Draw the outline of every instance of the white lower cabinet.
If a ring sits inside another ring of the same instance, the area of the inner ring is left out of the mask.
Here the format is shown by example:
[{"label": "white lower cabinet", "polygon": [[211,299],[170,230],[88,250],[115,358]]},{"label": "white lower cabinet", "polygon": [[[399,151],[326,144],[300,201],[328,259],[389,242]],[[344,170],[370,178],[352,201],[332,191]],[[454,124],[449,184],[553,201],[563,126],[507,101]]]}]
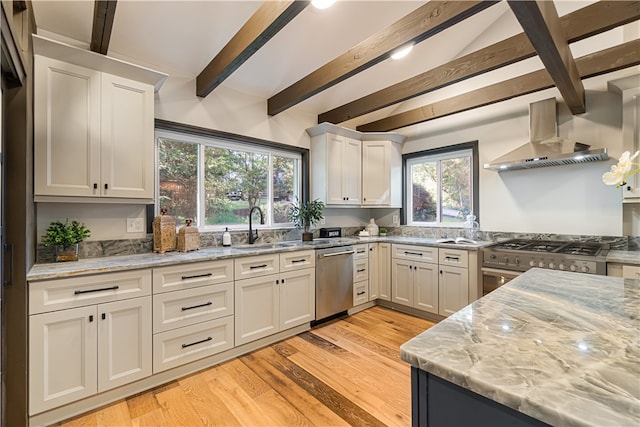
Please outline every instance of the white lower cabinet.
[{"label": "white lower cabinet", "polygon": [[[435,248],[401,245],[393,245],[392,276],[392,302],[415,308],[427,312],[444,316],[449,316],[469,304],[469,259],[467,251],[455,249]],[[421,262],[416,259],[428,259],[435,262]]]},{"label": "white lower cabinet", "polygon": [[39,314],[30,316],[30,358],[29,362],[30,394],[29,414],[35,414],[151,375],[151,297],[143,297]]},{"label": "white lower cabinet", "polygon": [[315,268],[301,270],[236,281],[235,286],[235,341],[236,345],[244,344],[311,321],[315,319]]},{"label": "white lower cabinet", "polygon": [[391,243],[373,243],[369,245],[369,300],[380,299],[390,301],[391,299]]},{"label": "white lower cabinet", "polygon": [[353,270],[353,306],[357,306],[369,301],[369,245],[363,244],[363,245],[354,245]]},{"label": "white lower cabinet", "polygon": [[[315,259],[311,250],[279,254],[280,260],[272,259],[273,255],[268,257],[262,256],[248,257],[235,260],[236,266],[236,276],[240,273],[257,276],[235,281],[235,345],[241,345],[279,332],[315,320]],[[283,272],[279,272],[281,267]]]}]

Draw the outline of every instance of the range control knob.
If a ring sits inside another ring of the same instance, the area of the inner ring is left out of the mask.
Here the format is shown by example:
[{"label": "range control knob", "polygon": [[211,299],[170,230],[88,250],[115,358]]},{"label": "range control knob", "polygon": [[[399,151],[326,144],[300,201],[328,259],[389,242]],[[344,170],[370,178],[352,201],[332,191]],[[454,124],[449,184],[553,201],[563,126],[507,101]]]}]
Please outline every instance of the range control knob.
[{"label": "range control knob", "polygon": [[545,266],[545,265],[544,261],[540,261],[538,265],[540,268],[544,268]]},{"label": "range control knob", "polygon": [[560,263],[558,267],[560,271],[561,270],[565,270],[566,266],[562,263]]},{"label": "range control knob", "polygon": [[586,273],[590,272],[589,271],[589,267],[585,265],[586,266],[582,266],[581,268],[581,272]]},{"label": "range control knob", "polygon": [[509,262],[508,257],[505,256],[503,261],[505,265],[509,264]]},{"label": "range control knob", "polygon": [[515,265],[519,265],[520,263],[520,262],[519,258],[516,257],[514,261]]},{"label": "range control knob", "polygon": [[535,267],[536,266],[536,262],[533,260],[532,259],[529,263],[529,264],[531,267]]},{"label": "range control knob", "polygon": [[554,269],[556,267],[554,262],[550,262],[549,264],[549,268],[552,269]]},{"label": "range control knob", "polygon": [[577,272],[577,266],[573,264],[571,265],[570,266],[570,270],[575,272],[576,270]]}]

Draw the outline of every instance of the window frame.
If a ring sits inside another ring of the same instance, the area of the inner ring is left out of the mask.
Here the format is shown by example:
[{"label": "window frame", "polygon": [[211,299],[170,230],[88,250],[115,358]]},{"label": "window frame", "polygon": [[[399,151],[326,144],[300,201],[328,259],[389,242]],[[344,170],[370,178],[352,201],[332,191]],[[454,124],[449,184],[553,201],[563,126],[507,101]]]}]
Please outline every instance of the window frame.
[{"label": "window frame", "polygon": [[[432,157],[438,160],[442,160],[450,158],[456,158],[455,153],[459,153],[470,150],[471,152],[471,213],[476,216],[476,221],[480,222],[479,215],[479,169],[478,140],[468,142],[419,151],[405,154],[402,155],[402,206],[400,210],[401,225],[408,225],[418,227],[432,227],[439,228],[462,227],[464,223],[446,223],[442,222],[424,223],[413,223],[409,224],[409,217],[411,209],[408,205],[408,164],[411,164],[413,160],[424,157]],[[440,202],[439,200],[437,208],[441,209]]]},{"label": "window frame", "polygon": [[[299,159],[299,179],[298,188],[301,201],[307,201],[309,196],[309,149],[252,137],[159,119],[155,119],[154,139],[155,161],[155,181],[154,204],[149,206],[147,213],[152,210],[155,215],[159,215],[160,207],[158,202],[159,195],[158,138],[163,137],[198,145],[198,191],[196,207],[199,216],[203,211],[202,202],[205,190],[203,182],[204,176],[204,147],[211,146],[239,150],[243,150],[263,154],[269,154],[269,170],[272,170],[272,155]],[[211,225],[197,224],[200,230],[206,232],[213,232],[223,230],[227,227],[231,230],[246,230],[247,224]],[[275,223],[262,225],[258,223],[255,228],[271,229],[294,228],[292,223]],[[270,203],[273,203],[273,177],[271,173],[268,178],[268,188],[271,199]],[[215,144],[207,144],[202,138],[215,141]]]}]

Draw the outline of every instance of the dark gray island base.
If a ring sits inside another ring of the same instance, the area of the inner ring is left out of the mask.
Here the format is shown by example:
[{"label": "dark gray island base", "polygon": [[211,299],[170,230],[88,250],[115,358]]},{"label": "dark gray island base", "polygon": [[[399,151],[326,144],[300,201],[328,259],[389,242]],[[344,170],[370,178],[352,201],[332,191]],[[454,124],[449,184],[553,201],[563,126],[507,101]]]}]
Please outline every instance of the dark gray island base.
[{"label": "dark gray island base", "polygon": [[531,269],[502,287],[452,315],[401,346],[401,358],[412,365],[412,379],[413,425],[434,427],[503,426],[630,427],[640,427],[640,280],[537,269]]},{"label": "dark gray island base", "polygon": [[549,425],[501,404],[412,366],[411,371],[412,419],[412,427],[461,427],[465,426],[482,427],[548,427]]}]

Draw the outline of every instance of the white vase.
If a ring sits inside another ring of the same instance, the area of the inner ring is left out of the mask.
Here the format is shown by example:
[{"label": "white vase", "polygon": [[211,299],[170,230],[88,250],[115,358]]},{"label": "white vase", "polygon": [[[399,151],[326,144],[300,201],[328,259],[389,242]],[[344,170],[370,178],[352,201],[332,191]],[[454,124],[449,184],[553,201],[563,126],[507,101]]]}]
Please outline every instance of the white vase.
[{"label": "white vase", "polygon": [[365,229],[369,234],[369,236],[378,236],[379,232],[379,227],[375,224],[375,220],[371,217],[370,222],[370,223],[366,225]]}]

